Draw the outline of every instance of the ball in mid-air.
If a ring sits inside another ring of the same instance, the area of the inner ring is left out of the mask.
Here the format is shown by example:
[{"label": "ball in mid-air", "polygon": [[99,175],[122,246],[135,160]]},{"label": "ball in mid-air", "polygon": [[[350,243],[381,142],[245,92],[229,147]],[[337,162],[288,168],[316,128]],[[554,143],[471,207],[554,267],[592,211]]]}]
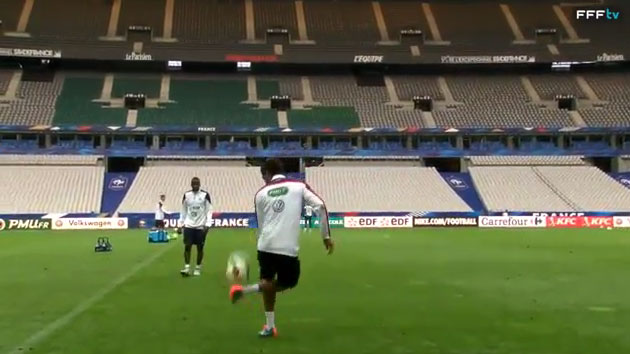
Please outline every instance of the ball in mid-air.
[{"label": "ball in mid-air", "polygon": [[238,283],[242,283],[248,279],[249,267],[248,257],[244,252],[236,251],[237,252],[232,252],[228,258],[226,273],[226,277],[230,283],[234,284]]}]

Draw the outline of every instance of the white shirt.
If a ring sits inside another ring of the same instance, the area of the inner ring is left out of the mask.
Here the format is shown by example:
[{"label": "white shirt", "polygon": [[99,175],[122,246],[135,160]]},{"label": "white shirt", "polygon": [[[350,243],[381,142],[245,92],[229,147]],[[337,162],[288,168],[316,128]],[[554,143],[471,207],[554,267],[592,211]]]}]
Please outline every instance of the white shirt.
[{"label": "white shirt", "polygon": [[258,223],[258,250],[265,252],[297,257],[299,250],[299,242],[301,214],[303,205],[308,205],[312,207],[314,212],[320,216],[322,236],[326,238],[330,238],[330,231],[328,225],[328,217],[324,201],[311,190],[309,186],[300,181],[288,179],[282,175],[275,175],[271,182],[257,192],[255,198],[255,206]]},{"label": "white shirt", "polygon": [[165,214],[169,213],[164,207],[164,206],[161,200],[157,204],[157,206],[155,214],[155,220],[164,220],[165,216]]},{"label": "white shirt", "polygon": [[204,227],[211,227],[213,209],[209,193],[203,190],[195,192],[191,191],[186,192],[183,197],[182,203],[182,207],[180,215],[179,224],[186,228],[200,229]]},{"label": "white shirt", "polygon": [[305,216],[311,217],[313,213],[313,209],[310,205],[306,205],[304,208],[304,212]]}]

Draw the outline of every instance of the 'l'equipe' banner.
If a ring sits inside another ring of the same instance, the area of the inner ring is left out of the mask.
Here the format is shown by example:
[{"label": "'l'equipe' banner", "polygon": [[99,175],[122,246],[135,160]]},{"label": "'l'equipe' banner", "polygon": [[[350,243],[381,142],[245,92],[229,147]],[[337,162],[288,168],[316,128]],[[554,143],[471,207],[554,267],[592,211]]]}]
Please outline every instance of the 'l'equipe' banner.
[{"label": "'l'equipe' banner", "polygon": [[402,216],[398,217],[386,216],[387,217],[379,216],[353,216],[349,217],[344,217],[344,227],[347,228],[411,228],[413,221],[411,216]]},{"label": "'l'equipe' banner", "polygon": [[128,218],[61,218],[53,220],[52,225],[52,230],[97,230],[128,229]]},{"label": "'l'equipe' banner", "polygon": [[547,223],[547,219],[544,217],[522,216],[480,216],[478,220],[478,226],[488,228],[542,228],[546,227]]},{"label": "'l'equipe' banner", "polygon": [[469,217],[415,217],[414,220],[414,227],[458,227],[473,226],[477,226],[477,218]]}]

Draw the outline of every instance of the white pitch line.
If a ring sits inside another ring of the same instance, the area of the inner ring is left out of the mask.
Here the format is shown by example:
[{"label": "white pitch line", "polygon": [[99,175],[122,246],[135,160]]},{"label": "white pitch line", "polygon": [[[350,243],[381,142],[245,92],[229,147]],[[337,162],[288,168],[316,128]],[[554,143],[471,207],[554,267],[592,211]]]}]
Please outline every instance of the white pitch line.
[{"label": "white pitch line", "polygon": [[615,308],[602,306],[591,306],[593,307],[588,307],[588,310],[596,312],[615,312],[616,310]]},{"label": "white pitch line", "polygon": [[167,246],[135,266],[129,272],[124,274],[108,285],[100,290],[92,296],[79,304],[69,312],[53,321],[37,332],[32,335],[21,344],[9,352],[9,354],[20,354],[28,351],[28,348],[32,347],[48,337],[57,330],[65,326],[88,309],[101,300],[133,276],[153,262],[171,248]]}]

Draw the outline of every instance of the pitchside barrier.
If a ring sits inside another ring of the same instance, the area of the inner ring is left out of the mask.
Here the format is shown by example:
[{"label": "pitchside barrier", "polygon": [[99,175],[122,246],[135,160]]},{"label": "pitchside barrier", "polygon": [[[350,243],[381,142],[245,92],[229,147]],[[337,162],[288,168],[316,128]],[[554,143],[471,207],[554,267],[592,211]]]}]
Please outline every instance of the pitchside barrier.
[{"label": "pitchside barrier", "polygon": [[[546,213],[548,212],[524,213],[517,212],[500,215],[480,215],[473,213],[330,213],[329,224],[332,228],[376,228],[455,227],[506,228],[630,228],[630,213],[582,212]],[[16,230],[120,230],[132,228],[151,228],[155,222],[152,214],[143,213],[141,214],[126,214],[119,217],[68,216],[58,215],[54,216],[44,215],[0,215],[0,232]],[[254,213],[214,213],[211,228],[257,228],[257,220]],[[172,214],[165,221],[166,228],[178,228],[178,214]],[[313,227],[320,228],[320,220],[313,217]],[[306,222],[302,219],[301,226],[306,228]]]}]

